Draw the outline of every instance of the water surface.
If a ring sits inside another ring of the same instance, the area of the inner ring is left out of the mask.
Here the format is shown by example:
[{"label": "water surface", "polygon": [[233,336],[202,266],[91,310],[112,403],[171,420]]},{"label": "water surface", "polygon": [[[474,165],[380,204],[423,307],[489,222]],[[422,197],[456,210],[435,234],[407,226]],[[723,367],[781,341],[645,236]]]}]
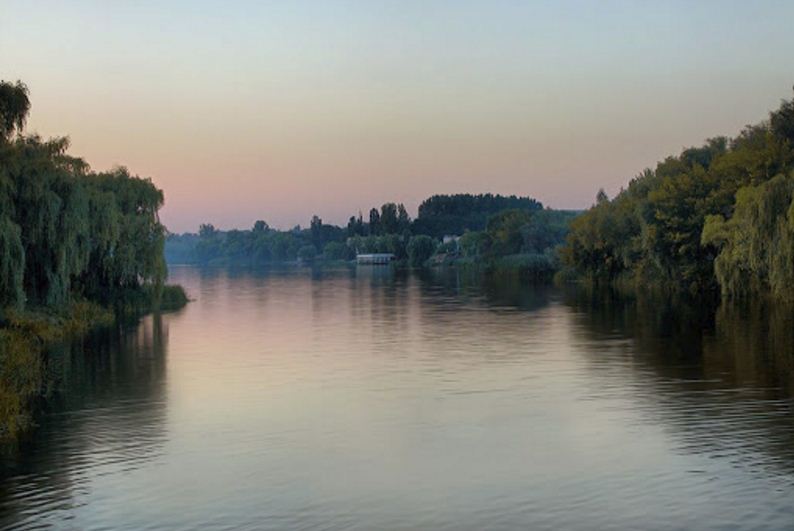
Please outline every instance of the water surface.
[{"label": "water surface", "polygon": [[378,268],[333,272],[262,272],[174,268],[170,280],[184,285],[195,301],[179,313],[148,317],[131,330],[100,333],[75,348],[54,351],[50,367],[58,389],[34,434],[4,455],[0,489],[0,526],[14,528],[129,529],[467,529],[791,529],[794,525],[794,361],[794,327],[789,313],[758,308],[708,310],[681,302],[526,287],[508,280],[477,281],[453,273],[409,275]]}]

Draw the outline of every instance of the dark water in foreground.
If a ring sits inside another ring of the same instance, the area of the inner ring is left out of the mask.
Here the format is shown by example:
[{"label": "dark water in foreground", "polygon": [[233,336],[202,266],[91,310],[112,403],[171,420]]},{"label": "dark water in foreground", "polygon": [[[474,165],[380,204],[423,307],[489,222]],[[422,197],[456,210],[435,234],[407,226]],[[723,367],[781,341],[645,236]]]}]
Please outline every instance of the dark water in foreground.
[{"label": "dark water in foreground", "polygon": [[357,272],[261,274],[177,268],[170,275],[197,300],[178,313],[145,319],[129,333],[106,333],[85,342],[85,353],[55,352],[52,367],[62,390],[32,437],[4,457],[0,488],[0,527],[90,529],[246,529],[794,529],[794,326],[789,312],[759,308],[710,312],[685,303],[520,287],[510,282],[469,283],[452,273],[428,277],[396,276],[383,270],[361,269]]}]

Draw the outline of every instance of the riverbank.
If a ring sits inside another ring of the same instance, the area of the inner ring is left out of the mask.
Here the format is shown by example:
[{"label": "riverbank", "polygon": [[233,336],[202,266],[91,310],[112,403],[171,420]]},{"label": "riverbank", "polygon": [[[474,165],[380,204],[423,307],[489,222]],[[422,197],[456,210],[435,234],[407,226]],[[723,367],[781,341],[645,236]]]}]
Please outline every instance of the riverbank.
[{"label": "riverbank", "polygon": [[47,349],[66,341],[84,336],[90,331],[117,323],[122,319],[137,318],[152,312],[177,310],[185,306],[189,300],[181,286],[164,286],[156,298],[149,289],[139,293],[135,297],[111,306],[105,306],[86,300],[74,301],[64,307],[55,309],[43,307],[18,310],[7,308],[0,311],[0,441],[12,440],[33,425],[34,404],[38,398],[45,397],[47,386],[44,380]]}]

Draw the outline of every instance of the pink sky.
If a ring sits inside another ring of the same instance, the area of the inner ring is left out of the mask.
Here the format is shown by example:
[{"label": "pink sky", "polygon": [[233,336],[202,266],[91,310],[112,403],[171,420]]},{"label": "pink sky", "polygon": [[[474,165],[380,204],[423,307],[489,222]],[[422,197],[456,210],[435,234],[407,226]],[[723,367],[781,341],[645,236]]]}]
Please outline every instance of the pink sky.
[{"label": "pink sky", "polygon": [[736,3],[731,10],[677,1],[654,7],[632,3],[548,3],[406,2],[379,6],[363,2],[230,3],[138,3],[78,2],[74,3],[0,2],[0,78],[27,81],[34,106],[28,129],[47,136],[69,135],[73,153],[85,157],[95,170],[122,164],[165,189],[164,223],[173,231],[195,230],[202,221],[222,227],[250,227],[257,218],[282,228],[307,223],[313,213],[332,223],[344,223],[349,215],[389,201],[404,202],[412,214],[420,201],[433,193],[488,192],[533,196],[552,208],[588,207],[600,186],[612,195],[642,169],[710,136],[737,133],[743,125],[761,120],[791,91],[790,58],[794,49],[788,22],[794,18],[791,7],[773,3]]}]

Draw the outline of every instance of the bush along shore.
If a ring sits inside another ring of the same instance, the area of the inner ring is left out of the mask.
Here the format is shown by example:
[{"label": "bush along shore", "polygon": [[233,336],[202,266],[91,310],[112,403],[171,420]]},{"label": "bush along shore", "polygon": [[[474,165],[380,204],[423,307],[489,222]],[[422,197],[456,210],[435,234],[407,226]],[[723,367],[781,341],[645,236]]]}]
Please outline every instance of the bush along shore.
[{"label": "bush along shore", "polygon": [[114,323],[114,312],[95,303],[83,301],[72,303],[57,309],[48,308],[20,311],[7,308],[0,317],[0,389],[0,440],[14,439],[20,431],[32,425],[32,403],[42,394],[46,384],[44,377],[47,362],[46,349],[59,343],[84,334],[93,328]]},{"label": "bush along shore", "polygon": [[125,168],[117,168],[107,172],[93,172],[85,161],[67,153],[68,142],[65,138],[43,139],[35,135],[24,135],[24,128],[30,109],[29,93],[25,84],[0,81],[0,438],[11,438],[30,423],[30,404],[42,391],[46,347],[86,332],[93,327],[109,324],[117,318],[143,314],[152,311],[178,308],[188,301],[181,287],[165,285],[167,271],[164,256],[165,229],[159,221],[158,212],[163,203],[163,194],[150,180],[131,175]]}]

